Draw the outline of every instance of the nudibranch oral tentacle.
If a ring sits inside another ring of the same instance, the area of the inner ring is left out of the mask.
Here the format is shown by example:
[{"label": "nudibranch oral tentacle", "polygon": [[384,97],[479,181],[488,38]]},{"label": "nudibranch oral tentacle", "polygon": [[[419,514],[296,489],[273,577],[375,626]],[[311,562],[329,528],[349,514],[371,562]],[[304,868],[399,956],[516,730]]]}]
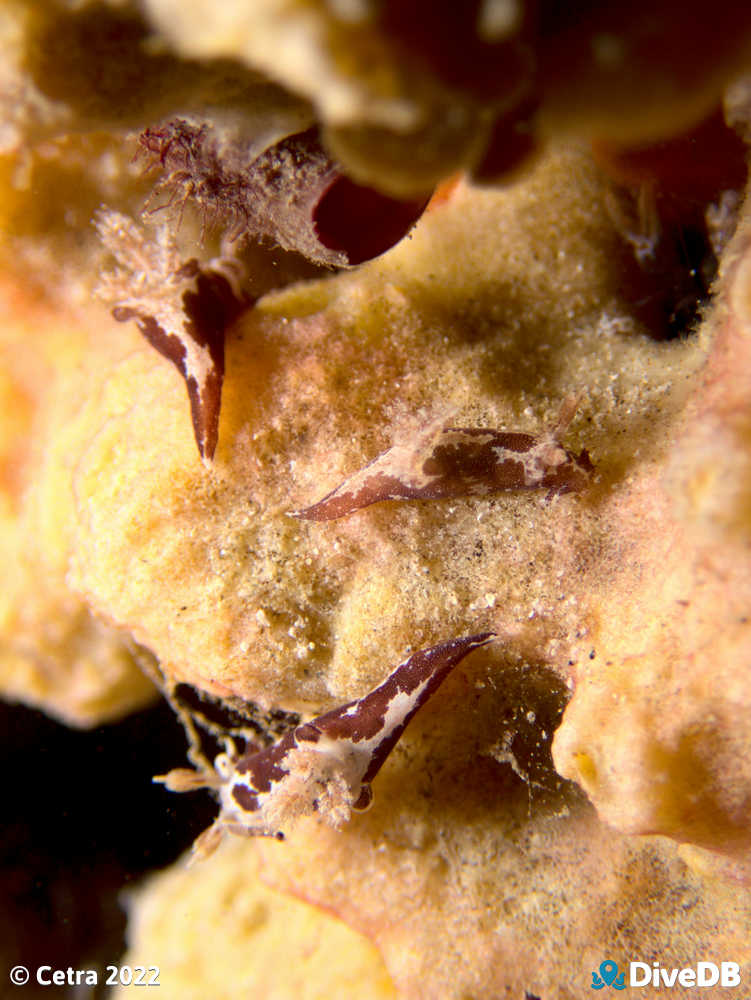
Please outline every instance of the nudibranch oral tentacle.
[{"label": "nudibranch oral tentacle", "polygon": [[564,402],[556,426],[541,435],[500,431],[488,428],[442,427],[440,422],[431,423],[409,444],[395,446],[382,453],[316,503],[291,515],[301,519],[320,521],[333,520],[384,500],[436,499],[487,496],[501,491],[546,488],[550,495],[579,491],[589,483],[594,468],[585,449],[577,456],[561,447],[560,437],[575,413],[577,398],[571,397]]},{"label": "nudibranch oral tentacle", "polygon": [[470,653],[496,637],[491,632],[450,640],[416,652],[400,663],[384,682],[362,697],[293,728],[269,748],[237,754],[232,747],[215,759],[215,774],[203,775],[182,768],[156,778],[172,790],[184,791],[203,786],[217,788],[222,809],[214,825],[199,838],[194,850],[200,857],[214,849],[224,831],[251,836],[270,836],[281,838],[298,817],[316,813],[337,829],[350,818],[351,812],[367,809],[372,798],[370,785],[415,713],[443,682],[454,667]]}]

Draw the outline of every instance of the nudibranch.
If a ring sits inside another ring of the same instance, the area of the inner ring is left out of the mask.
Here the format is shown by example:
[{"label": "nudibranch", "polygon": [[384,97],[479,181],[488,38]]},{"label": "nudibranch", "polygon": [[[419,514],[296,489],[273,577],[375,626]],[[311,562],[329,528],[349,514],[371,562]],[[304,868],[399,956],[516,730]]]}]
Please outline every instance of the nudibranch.
[{"label": "nudibranch", "polygon": [[313,505],[291,514],[297,518],[320,521],[333,520],[380,501],[487,496],[502,491],[547,488],[549,495],[578,491],[588,484],[594,467],[585,448],[576,456],[560,445],[561,436],[573,417],[579,398],[572,396],[564,401],[556,425],[538,436],[527,433],[499,431],[487,428],[443,427],[441,422],[432,422],[411,442],[389,448]]},{"label": "nudibranch", "polygon": [[413,716],[449,675],[453,668],[474,650],[489,643],[496,636],[489,632],[443,642],[413,653],[392,672],[384,682],[360,698],[295,727],[270,747],[237,754],[229,741],[227,751],[214,759],[215,774],[205,774],[187,769],[177,769],[155,778],[175,792],[205,787],[217,789],[222,808],[216,821],[196,842],[193,853],[200,857],[212,853],[225,831],[248,836],[269,836],[281,839],[298,817],[315,813],[337,829],[349,819],[352,811],[366,811],[372,800],[371,784]]},{"label": "nudibranch", "polygon": [[173,237],[167,227],[161,227],[153,240],[131,219],[121,213],[102,208],[95,220],[102,243],[115,257],[117,268],[101,276],[96,294],[113,305],[112,316],[119,322],[134,320],[144,338],[178,369],[186,384],[196,444],[202,459],[212,460],[217,444],[224,366],[226,328],[252,300],[239,288],[238,271],[230,260],[220,259],[202,265],[197,259],[182,260]]},{"label": "nudibranch", "polygon": [[[116,259],[117,269],[102,276],[97,293],[113,305],[112,315],[119,322],[134,320],[145,339],[180,371],[187,388],[196,443],[201,459],[212,461],[217,444],[225,359],[225,332],[234,319],[256,300],[249,294],[246,267],[238,253],[243,243],[254,240],[297,253],[316,265],[334,268],[353,267],[385,252],[408,233],[427,206],[429,195],[404,201],[390,197],[348,179],[323,148],[317,128],[287,135],[260,152],[253,140],[219,138],[211,125],[176,119],[143,131],[138,138],[139,150],[151,159],[151,166],[164,172],[146,205],[161,192],[171,192],[166,203],[143,212],[150,215],[162,209],[176,209],[152,237],[125,215],[102,208],[96,218],[100,240]],[[191,204],[203,215],[202,238],[210,223],[222,229],[222,257],[212,261],[181,260],[175,238],[186,204]]]}]

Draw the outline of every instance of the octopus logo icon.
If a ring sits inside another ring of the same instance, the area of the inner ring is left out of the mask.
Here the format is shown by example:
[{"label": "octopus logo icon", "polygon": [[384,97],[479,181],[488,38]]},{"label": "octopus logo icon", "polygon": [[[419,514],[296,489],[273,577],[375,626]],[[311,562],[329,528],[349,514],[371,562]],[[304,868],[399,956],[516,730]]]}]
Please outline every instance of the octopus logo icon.
[{"label": "octopus logo icon", "polygon": [[619,991],[625,988],[624,975],[622,972],[619,976],[617,963],[611,960],[604,960],[599,967],[599,976],[597,972],[592,972],[592,978],[591,989],[599,990],[607,986],[612,986]]}]

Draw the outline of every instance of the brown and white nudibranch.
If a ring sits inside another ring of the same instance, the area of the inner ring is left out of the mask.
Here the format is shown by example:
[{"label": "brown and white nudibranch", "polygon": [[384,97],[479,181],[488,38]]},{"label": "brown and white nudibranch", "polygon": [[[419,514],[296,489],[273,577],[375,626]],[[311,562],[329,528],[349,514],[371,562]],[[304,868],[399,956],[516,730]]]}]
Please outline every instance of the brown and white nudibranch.
[{"label": "brown and white nudibranch", "polygon": [[433,422],[421,432],[415,440],[403,445],[396,445],[381,454],[316,503],[291,515],[301,519],[323,521],[339,518],[380,501],[487,496],[502,491],[547,488],[549,496],[581,490],[589,483],[594,468],[585,448],[577,456],[561,447],[560,438],[576,412],[579,397],[566,398],[555,426],[539,436],[484,428],[443,427],[441,422]]},{"label": "brown and white nudibranch", "polygon": [[102,275],[96,294],[113,305],[112,314],[119,323],[133,319],[145,339],[178,369],[186,384],[196,444],[202,459],[212,460],[217,443],[224,367],[225,332],[229,325],[251,301],[238,287],[231,262],[220,260],[201,265],[195,258],[184,262],[180,257],[173,237],[166,227],[161,227],[152,239],[131,219],[120,213],[102,209],[96,219],[100,239],[117,261],[117,270]]},{"label": "brown and white nudibranch", "polygon": [[175,792],[207,787],[218,790],[222,810],[214,824],[195,842],[194,854],[200,857],[212,853],[225,831],[248,836],[272,836],[280,839],[299,816],[317,814],[337,829],[350,818],[352,811],[365,811],[372,801],[371,783],[416,712],[439,687],[455,666],[474,650],[492,641],[493,632],[450,640],[415,652],[399,665],[383,683],[358,700],[352,701],[292,729],[270,747],[238,754],[230,750],[214,759],[215,774],[205,774],[187,769],[177,769],[155,778]]}]

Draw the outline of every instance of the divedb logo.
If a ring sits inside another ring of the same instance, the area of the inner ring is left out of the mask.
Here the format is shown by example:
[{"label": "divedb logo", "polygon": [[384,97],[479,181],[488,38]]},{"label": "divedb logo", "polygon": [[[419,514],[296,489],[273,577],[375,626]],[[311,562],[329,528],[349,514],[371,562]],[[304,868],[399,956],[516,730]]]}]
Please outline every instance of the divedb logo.
[{"label": "divedb logo", "polygon": [[612,986],[616,989],[621,990],[625,988],[624,977],[623,973],[619,973],[617,963],[611,960],[605,960],[600,964],[599,973],[592,972],[592,980],[591,988],[598,990],[602,989],[606,986]]},{"label": "divedb logo", "polygon": [[725,961],[718,964],[713,962],[701,961],[697,962],[695,967],[675,968],[667,969],[657,961],[650,963],[632,960],[628,965],[628,983],[624,982],[626,972],[620,972],[617,963],[609,959],[600,964],[598,972],[592,972],[591,989],[600,990],[609,987],[618,990],[626,989],[626,985],[637,988],[656,987],[654,988],[691,987],[705,988],[719,985],[725,988],[733,988],[741,985],[740,967],[736,962]]}]

